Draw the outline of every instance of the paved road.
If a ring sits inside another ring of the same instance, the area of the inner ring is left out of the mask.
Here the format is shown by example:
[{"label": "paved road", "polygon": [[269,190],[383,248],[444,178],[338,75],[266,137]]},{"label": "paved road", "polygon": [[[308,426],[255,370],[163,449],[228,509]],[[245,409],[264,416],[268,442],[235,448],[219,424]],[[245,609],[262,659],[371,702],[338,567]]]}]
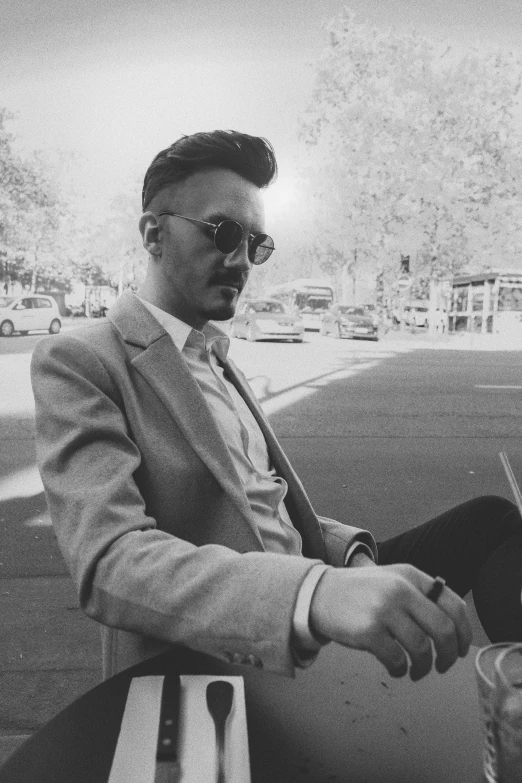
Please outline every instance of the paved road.
[{"label": "paved road", "polygon": [[522,370],[519,351],[466,351],[435,349],[428,343],[388,339],[377,344],[326,339],[311,334],[307,346],[234,343],[233,352],[249,377],[253,378],[276,431],[303,477],[315,504],[323,513],[351,518],[372,528],[378,536],[390,535],[451,505],[483,492],[511,493],[497,453],[507,451],[516,473],[522,478],[522,448],[519,441],[522,412]]},{"label": "paved road", "polygon": [[[470,497],[489,492],[512,496],[497,453],[507,451],[516,474],[522,477],[522,448],[520,441],[522,374],[519,350],[491,350],[492,345],[445,339],[433,342],[423,336],[389,334],[378,343],[341,341],[308,333],[305,344],[249,343],[233,339],[230,352],[251,380],[275,428],[320,513],[369,527],[378,538],[389,536]],[[29,361],[39,335],[0,340],[0,623],[5,635],[0,650],[0,735],[29,733],[100,678],[98,627],[82,615],[54,537],[34,463],[33,401],[29,383]],[[486,642],[477,628],[475,644]]]}]

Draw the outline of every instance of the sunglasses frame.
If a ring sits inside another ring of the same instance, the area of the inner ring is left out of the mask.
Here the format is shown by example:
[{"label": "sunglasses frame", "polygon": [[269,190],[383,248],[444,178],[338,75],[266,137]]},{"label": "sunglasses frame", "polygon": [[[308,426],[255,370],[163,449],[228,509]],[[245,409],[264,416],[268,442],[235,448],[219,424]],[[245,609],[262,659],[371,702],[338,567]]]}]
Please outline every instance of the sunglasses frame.
[{"label": "sunglasses frame", "polygon": [[[224,255],[228,255],[235,251],[242,241],[244,232],[242,226],[236,221],[229,219],[224,220],[217,224],[197,219],[192,218],[168,211],[161,211],[158,216],[166,215],[176,217],[198,224],[204,225],[214,229],[214,234],[213,238],[216,249]],[[248,243],[249,257],[250,262],[254,265],[260,265],[266,262],[275,248],[272,237],[265,233],[261,233],[256,235],[250,234]],[[216,241],[217,231],[226,223],[233,224],[239,228],[241,232],[241,238],[237,246],[228,252],[221,250]],[[255,245],[254,260],[250,259],[250,250],[256,238],[261,236],[266,238],[271,240],[272,246],[261,244]],[[255,253],[260,246],[270,251],[262,261],[255,261]]]}]

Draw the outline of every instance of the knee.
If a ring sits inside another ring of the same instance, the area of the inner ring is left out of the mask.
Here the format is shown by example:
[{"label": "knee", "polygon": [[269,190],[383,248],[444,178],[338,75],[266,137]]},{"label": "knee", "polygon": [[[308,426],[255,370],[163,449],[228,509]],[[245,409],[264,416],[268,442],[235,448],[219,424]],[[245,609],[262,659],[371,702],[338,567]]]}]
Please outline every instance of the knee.
[{"label": "knee", "polygon": [[517,506],[511,501],[504,497],[495,495],[486,495],[484,496],[480,496],[473,501],[479,504],[490,513],[497,516],[515,512],[518,516],[519,514]]},{"label": "knee", "polygon": [[517,506],[509,500],[503,497],[494,495],[485,495],[469,501],[473,510],[473,515],[476,520],[488,525],[492,524],[496,526],[505,528],[507,532],[514,533],[522,531],[522,520]]}]

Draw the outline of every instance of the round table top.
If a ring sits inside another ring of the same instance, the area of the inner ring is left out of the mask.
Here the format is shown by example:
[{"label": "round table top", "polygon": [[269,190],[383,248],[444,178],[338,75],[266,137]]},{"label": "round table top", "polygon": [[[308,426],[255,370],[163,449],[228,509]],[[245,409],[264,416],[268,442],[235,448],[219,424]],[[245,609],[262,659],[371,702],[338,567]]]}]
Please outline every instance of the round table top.
[{"label": "round table top", "polygon": [[165,673],[243,675],[245,684],[252,783],[341,783],[345,781],[352,783],[479,783],[482,779],[482,745],[477,691],[474,668],[475,648],[443,676],[434,672],[415,684],[407,678],[392,679],[373,656],[331,644],[323,649],[316,662],[290,679],[249,667],[233,666],[185,648],[177,648],[116,675],[79,698],[26,741],[0,770],[0,783],[107,783],[131,678]]}]

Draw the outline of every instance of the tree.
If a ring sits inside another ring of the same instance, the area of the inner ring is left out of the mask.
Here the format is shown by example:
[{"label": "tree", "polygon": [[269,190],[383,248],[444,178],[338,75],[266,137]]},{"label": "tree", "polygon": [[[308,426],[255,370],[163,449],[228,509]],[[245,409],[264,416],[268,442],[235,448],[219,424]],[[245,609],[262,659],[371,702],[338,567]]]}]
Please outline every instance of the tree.
[{"label": "tree", "polygon": [[315,86],[310,104],[302,118],[300,136],[303,148],[302,165],[308,180],[316,227],[328,250],[322,255],[325,267],[332,269],[332,247],[338,251],[336,264],[345,270],[372,269],[388,278],[398,271],[400,252],[415,252],[417,273],[426,276],[449,274],[486,265],[494,258],[512,266],[519,260],[516,252],[522,238],[522,205],[516,186],[522,172],[522,139],[515,116],[522,75],[522,63],[514,55],[468,49],[462,56],[415,33],[382,32],[366,24],[357,23],[354,12],[345,9],[327,28],[328,46],[316,69]]},{"label": "tree", "polygon": [[53,205],[53,197],[35,159],[22,159],[13,149],[13,136],[6,130],[6,123],[13,117],[6,109],[0,107],[0,249],[4,262],[0,271],[1,279],[8,283],[24,273],[27,254],[30,248],[36,246],[48,232],[49,222],[53,219],[50,211]]},{"label": "tree", "polygon": [[112,200],[104,220],[93,228],[90,239],[90,249],[86,257],[90,264],[92,270],[98,269],[113,286],[121,289],[130,285],[134,286],[140,283],[144,276],[146,268],[147,255],[144,249],[138,225],[141,214],[140,185],[133,180],[125,190],[117,194]]}]

